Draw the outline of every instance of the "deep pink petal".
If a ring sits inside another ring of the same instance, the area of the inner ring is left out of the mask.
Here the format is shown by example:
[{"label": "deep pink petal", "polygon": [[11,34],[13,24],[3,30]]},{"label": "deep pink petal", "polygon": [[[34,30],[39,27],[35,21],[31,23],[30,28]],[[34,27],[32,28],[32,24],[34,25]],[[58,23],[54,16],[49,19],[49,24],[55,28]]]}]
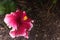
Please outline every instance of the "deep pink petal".
[{"label": "deep pink petal", "polygon": [[11,14],[7,14],[4,19],[4,21],[7,25],[7,26],[11,27],[9,26],[16,28],[18,27],[16,27],[17,25],[17,24],[15,20],[15,16]]},{"label": "deep pink petal", "polygon": [[18,37],[21,36],[25,36],[26,34],[26,29],[24,27],[20,27],[18,30],[10,31],[10,33],[9,33],[12,38]]}]

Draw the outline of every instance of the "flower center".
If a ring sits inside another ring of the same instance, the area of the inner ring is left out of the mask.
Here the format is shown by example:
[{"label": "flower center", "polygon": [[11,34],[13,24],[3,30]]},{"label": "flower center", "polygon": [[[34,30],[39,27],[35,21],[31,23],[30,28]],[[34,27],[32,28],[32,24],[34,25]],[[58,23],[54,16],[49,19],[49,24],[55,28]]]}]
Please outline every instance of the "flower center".
[{"label": "flower center", "polygon": [[23,19],[26,20],[29,18],[26,16],[25,15]]}]

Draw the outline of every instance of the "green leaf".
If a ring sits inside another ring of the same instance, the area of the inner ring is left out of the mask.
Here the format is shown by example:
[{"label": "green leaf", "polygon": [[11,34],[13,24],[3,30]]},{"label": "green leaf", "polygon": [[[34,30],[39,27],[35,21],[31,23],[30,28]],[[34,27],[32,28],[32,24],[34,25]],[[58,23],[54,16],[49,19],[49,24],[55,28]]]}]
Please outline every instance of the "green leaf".
[{"label": "green leaf", "polygon": [[0,15],[4,15],[5,14],[5,10],[4,6],[0,5]]},{"label": "green leaf", "polygon": [[53,0],[53,4],[56,4],[57,0]]},{"label": "green leaf", "polygon": [[10,13],[11,12],[16,10],[16,3],[12,0],[2,0],[0,3],[0,14]]},{"label": "green leaf", "polygon": [[13,3],[15,2],[11,2],[10,6],[10,10],[13,11],[17,10],[16,9],[16,4]]}]

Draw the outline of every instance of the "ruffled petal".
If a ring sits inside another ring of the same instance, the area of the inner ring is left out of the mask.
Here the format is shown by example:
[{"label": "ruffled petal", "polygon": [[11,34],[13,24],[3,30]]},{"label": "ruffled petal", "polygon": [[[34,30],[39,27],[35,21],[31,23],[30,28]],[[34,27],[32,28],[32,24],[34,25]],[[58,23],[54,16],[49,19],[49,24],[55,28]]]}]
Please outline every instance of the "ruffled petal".
[{"label": "ruffled petal", "polygon": [[4,17],[4,21],[7,25],[8,26],[10,27],[8,28],[14,27],[16,29],[17,28],[17,24],[15,18],[15,16],[11,14],[6,14],[5,19]]}]

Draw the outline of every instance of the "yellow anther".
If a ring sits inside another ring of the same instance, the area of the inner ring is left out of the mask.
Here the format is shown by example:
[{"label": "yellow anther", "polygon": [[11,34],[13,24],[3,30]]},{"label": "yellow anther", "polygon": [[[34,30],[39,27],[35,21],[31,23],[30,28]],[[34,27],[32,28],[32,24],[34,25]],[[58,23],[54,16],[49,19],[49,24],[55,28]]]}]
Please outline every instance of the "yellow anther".
[{"label": "yellow anther", "polygon": [[27,20],[29,18],[26,16],[24,16],[24,20]]}]

